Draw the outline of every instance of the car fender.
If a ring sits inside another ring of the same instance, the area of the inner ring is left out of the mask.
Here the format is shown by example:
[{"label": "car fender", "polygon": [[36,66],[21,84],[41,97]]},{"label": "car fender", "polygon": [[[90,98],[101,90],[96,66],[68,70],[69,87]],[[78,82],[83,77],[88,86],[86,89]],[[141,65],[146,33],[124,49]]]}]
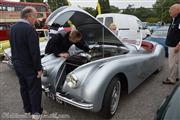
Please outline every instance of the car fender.
[{"label": "car fender", "polygon": [[[81,75],[85,73],[86,70],[86,72],[87,75],[85,75],[86,77],[82,78],[84,79],[80,81],[81,83],[79,87],[75,89],[72,89],[68,87],[66,81],[63,88],[63,90],[66,92],[75,97],[83,100],[94,105],[94,107],[92,111],[97,112],[101,110],[103,100],[106,89],[113,77],[117,75],[118,73],[122,73],[126,71],[126,70],[123,70],[127,65],[128,64],[122,64],[122,68],[118,66],[117,65],[116,63],[120,64],[118,59],[114,61],[108,61],[99,63],[98,66],[96,66],[97,64],[92,67],[92,65],[91,64],[91,68],[87,68],[84,71],[78,72],[82,74]],[[76,72],[77,77],[79,77],[77,73]],[[124,63],[123,61],[122,59],[122,63]],[[88,69],[89,69],[88,73],[87,70]],[[127,72],[128,70],[127,68]]]}]

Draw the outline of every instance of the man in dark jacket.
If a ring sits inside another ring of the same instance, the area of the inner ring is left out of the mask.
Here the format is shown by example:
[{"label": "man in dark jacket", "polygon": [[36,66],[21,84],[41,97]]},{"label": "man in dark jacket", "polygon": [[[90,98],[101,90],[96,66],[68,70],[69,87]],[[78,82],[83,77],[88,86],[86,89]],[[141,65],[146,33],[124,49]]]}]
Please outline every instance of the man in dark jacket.
[{"label": "man in dark jacket", "polygon": [[169,10],[170,15],[172,18],[173,19],[171,24],[170,24],[168,32],[166,41],[166,45],[168,46],[169,57],[168,59],[169,69],[168,73],[169,71],[168,78],[164,81],[162,82],[165,84],[175,84],[176,80],[178,80],[180,76],[179,77],[180,73],[179,75],[180,69],[180,62],[179,64],[180,58],[180,6],[179,4],[175,4],[171,6]]},{"label": "man in dark jacket", "polygon": [[39,40],[38,36],[34,27],[33,27],[37,18],[37,13],[35,8],[31,7],[25,7],[21,12],[21,20],[11,27],[10,36],[10,41],[12,57],[12,61],[17,75],[19,79],[21,97],[22,97],[25,113],[29,113],[32,114],[32,120],[40,120],[42,111],[41,104],[41,98],[42,94],[41,85],[41,79],[40,79],[42,72],[41,62],[39,44]]},{"label": "man in dark jacket", "polygon": [[46,54],[50,54],[53,53],[54,55],[58,57],[62,57],[66,58],[70,56],[69,55],[68,51],[71,45],[75,44],[77,47],[85,51],[86,52],[90,51],[89,50],[89,47],[84,43],[86,42],[82,40],[82,34],[77,30],[72,30],[72,31],[65,33],[62,34],[61,32],[57,34],[54,34],[50,40],[48,41],[45,51]]}]

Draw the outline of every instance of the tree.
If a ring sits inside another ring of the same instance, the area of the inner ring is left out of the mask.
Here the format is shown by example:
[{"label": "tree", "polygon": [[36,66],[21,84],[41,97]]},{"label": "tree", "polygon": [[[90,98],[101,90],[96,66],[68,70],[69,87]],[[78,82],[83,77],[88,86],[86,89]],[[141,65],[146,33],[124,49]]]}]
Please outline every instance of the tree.
[{"label": "tree", "polygon": [[68,5],[68,1],[66,0],[48,0],[48,3],[50,7],[51,11],[53,11],[62,6],[64,6]]},{"label": "tree", "polygon": [[97,13],[97,12],[94,8],[90,7],[84,7],[83,9],[89,13],[93,16],[96,17]]},{"label": "tree", "polygon": [[134,5],[129,4],[126,9],[121,13],[126,14],[133,14],[135,10],[135,8],[133,8]]},{"label": "tree", "polygon": [[108,12],[113,13],[119,13],[120,9],[119,8],[114,6],[110,6],[110,11]]},{"label": "tree", "polygon": [[141,21],[148,22],[156,22],[160,21],[158,20],[156,12],[155,13],[154,9],[146,8],[142,7],[138,8],[133,8],[132,9],[133,5],[129,5],[123,12],[125,14],[129,14],[137,16]]},{"label": "tree", "polygon": [[[84,7],[83,9],[89,13],[93,16],[96,17],[97,13],[97,9],[95,9],[91,7]],[[120,11],[119,8],[118,8],[114,6],[110,6],[110,11],[108,12],[113,13],[118,13]]]},{"label": "tree", "polygon": [[148,17],[145,21],[149,23],[156,23],[160,20],[156,17]]},{"label": "tree", "polygon": [[158,17],[159,21],[167,23],[168,22],[170,22],[170,18],[171,19],[169,15],[169,14],[168,10],[169,12],[169,7],[175,3],[180,3],[180,1],[178,0],[157,0],[153,7],[155,11],[159,16]]},{"label": "tree", "polygon": [[148,18],[156,18],[157,20],[156,15],[156,14],[153,9],[146,8],[142,7],[141,7],[137,9],[136,10],[134,14],[136,16],[143,21],[147,21]]}]

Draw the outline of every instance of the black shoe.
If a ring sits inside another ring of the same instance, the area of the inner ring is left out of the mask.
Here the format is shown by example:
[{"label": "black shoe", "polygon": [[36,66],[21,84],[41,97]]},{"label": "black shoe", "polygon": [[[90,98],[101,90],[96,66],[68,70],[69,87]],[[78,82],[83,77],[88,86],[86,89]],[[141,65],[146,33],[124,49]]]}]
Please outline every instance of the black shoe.
[{"label": "black shoe", "polygon": [[161,83],[165,84],[169,84],[174,85],[176,83],[171,81],[168,79],[168,78]]}]

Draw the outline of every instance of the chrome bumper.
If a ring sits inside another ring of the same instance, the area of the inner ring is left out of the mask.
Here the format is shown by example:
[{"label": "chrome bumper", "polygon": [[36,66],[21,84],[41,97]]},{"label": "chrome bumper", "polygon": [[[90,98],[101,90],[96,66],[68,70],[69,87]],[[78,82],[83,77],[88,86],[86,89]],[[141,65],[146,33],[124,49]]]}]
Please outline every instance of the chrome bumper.
[{"label": "chrome bumper", "polygon": [[4,59],[2,62],[2,63],[6,64],[11,67],[13,66],[11,59],[12,58],[7,55],[9,54],[3,53]]},{"label": "chrome bumper", "polygon": [[[75,101],[72,99],[66,98],[68,97],[63,96],[58,92],[57,91],[55,96],[56,102],[57,100],[60,104],[62,101],[64,102],[72,105],[82,109],[91,110],[93,109],[93,104],[84,103]],[[45,90],[43,91],[47,93],[50,92],[48,88],[44,88],[46,87],[42,85],[42,89]]]},{"label": "chrome bumper", "polygon": [[2,63],[7,64],[11,66],[13,66],[12,62],[11,61],[3,60]]}]

